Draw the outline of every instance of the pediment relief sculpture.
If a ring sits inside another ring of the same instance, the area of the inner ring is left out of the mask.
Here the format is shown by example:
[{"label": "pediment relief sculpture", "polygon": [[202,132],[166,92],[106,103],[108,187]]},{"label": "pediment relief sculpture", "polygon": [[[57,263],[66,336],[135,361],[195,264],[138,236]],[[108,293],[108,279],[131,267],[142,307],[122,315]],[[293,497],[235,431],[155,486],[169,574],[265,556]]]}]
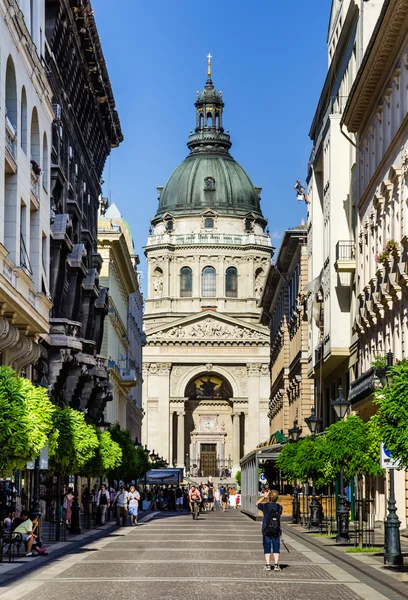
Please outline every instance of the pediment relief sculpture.
[{"label": "pediment relief sculpture", "polygon": [[150,336],[148,340],[191,340],[195,341],[215,339],[244,340],[262,341],[265,342],[269,341],[268,335],[259,332],[249,328],[221,323],[210,318],[208,318],[203,321],[185,326],[177,326],[165,331],[160,331]]}]

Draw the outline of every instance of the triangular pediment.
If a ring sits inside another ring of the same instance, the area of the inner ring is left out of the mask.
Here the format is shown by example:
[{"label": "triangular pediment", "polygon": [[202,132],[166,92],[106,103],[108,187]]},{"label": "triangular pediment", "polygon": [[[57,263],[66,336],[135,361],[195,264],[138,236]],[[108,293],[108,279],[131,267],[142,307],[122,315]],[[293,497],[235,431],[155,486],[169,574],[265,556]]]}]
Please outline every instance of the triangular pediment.
[{"label": "triangular pediment", "polygon": [[269,332],[267,328],[260,325],[256,325],[250,324],[245,321],[221,314],[214,311],[207,310],[175,321],[165,326],[157,327],[149,331],[146,335],[147,343],[185,343],[200,344],[208,342],[219,345],[235,343],[237,344],[264,345],[269,343]]}]

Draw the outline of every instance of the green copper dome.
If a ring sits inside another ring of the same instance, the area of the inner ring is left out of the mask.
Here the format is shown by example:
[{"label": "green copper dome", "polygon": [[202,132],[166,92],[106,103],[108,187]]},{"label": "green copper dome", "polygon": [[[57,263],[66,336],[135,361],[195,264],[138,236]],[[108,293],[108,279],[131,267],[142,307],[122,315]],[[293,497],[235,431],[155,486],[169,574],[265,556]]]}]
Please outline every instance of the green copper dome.
[{"label": "green copper dome", "polygon": [[175,216],[200,214],[209,207],[220,214],[243,216],[253,213],[265,223],[260,207],[259,188],[255,188],[246,172],[232,157],[229,152],[231,146],[230,135],[224,132],[222,121],[224,105],[221,92],[216,92],[209,75],[203,92],[197,93],[196,108],[196,126],[195,133],[191,133],[187,145],[191,153],[173,172],[159,196],[159,206],[153,222],[157,222],[164,214],[169,213]]}]

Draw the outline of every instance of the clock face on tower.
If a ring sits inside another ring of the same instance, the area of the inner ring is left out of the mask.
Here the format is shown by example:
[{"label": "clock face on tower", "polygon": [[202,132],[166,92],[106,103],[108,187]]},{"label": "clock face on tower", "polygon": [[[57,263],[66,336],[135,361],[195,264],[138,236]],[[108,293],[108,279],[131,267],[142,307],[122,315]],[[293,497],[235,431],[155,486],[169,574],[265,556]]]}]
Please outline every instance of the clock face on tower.
[{"label": "clock face on tower", "polygon": [[209,431],[213,428],[213,424],[212,421],[206,421],[205,425],[205,429]]}]

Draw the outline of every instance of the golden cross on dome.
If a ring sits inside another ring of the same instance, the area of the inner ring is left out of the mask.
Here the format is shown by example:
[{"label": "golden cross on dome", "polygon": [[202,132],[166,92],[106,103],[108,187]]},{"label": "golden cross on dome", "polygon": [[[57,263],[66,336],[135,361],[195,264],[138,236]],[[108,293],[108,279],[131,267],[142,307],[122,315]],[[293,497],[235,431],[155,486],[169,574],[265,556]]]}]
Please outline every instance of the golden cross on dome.
[{"label": "golden cross on dome", "polygon": [[207,55],[208,63],[208,69],[207,73],[208,77],[210,77],[212,73],[211,72],[211,60],[212,56],[210,53]]}]

